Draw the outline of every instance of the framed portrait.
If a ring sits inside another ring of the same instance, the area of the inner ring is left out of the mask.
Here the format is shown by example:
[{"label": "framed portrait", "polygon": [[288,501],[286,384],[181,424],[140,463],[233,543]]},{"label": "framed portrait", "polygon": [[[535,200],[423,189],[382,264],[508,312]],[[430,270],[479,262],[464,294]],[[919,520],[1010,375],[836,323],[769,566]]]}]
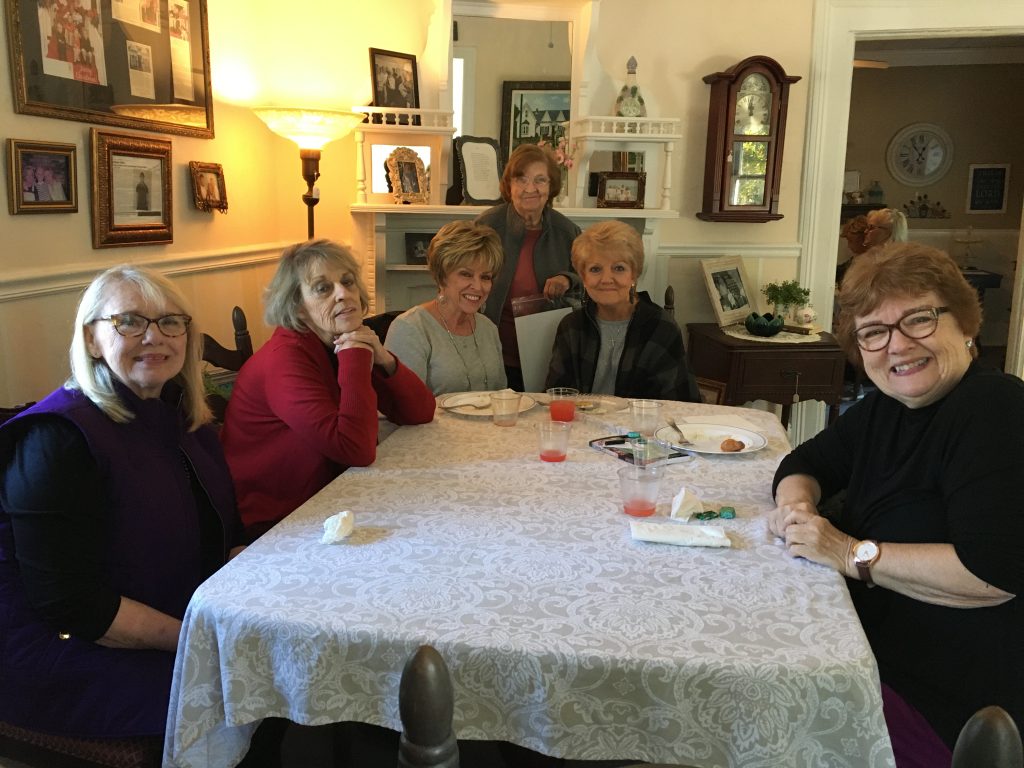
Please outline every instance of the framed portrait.
[{"label": "framed portrait", "polygon": [[224,174],[222,166],[218,164],[192,161],[189,164],[193,193],[193,201],[196,208],[202,211],[210,211],[217,210],[225,214],[228,207]]},{"label": "framed portrait", "polygon": [[500,143],[502,152],[502,166],[506,163],[511,152],[521,143],[538,143],[543,139],[553,146],[566,132],[566,125],[570,119],[570,83],[566,81],[503,81]]},{"label": "framed portrait", "polygon": [[736,256],[709,260],[701,260],[708,294],[720,327],[741,321],[757,308],[750,299],[754,294],[749,280],[746,275],[741,257]]},{"label": "framed portrait", "polygon": [[414,265],[427,266],[427,255],[430,243],[434,236],[432,233],[417,233],[407,232],[405,235],[405,260],[407,265]]},{"label": "framed portrait", "polygon": [[415,55],[373,48],[369,48],[373,96],[373,106],[400,108],[419,108],[418,81],[416,59]]},{"label": "framed portrait", "polygon": [[454,139],[458,176],[461,180],[462,199],[469,205],[493,205],[501,202],[500,181],[502,170],[499,143],[494,139],[469,136],[461,136]]},{"label": "framed portrait", "polygon": [[719,381],[698,377],[696,377],[696,382],[701,400],[704,404],[721,405],[725,403],[725,399],[727,383]]},{"label": "framed portrait", "polygon": [[28,213],[65,213],[78,211],[77,169],[77,148],[74,144],[52,143],[26,140],[8,139],[8,191],[9,211],[12,215]]},{"label": "framed portrait", "polygon": [[173,241],[172,218],[171,141],[136,135],[106,132],[94,128],[90,130],[92,163],[92,214],[93,248],[99,248],[146,244],[169,243]]},{"label": "framed portrait", "polygon": [[115,0],[101,3],[90,0],[3,0],[4,6],[16,113],[206,138],[214,137],[210,79],[206,0]]},{"label": "framed portrait", "polygon": [[1006,212],[1006,202],[1010,171],[1010,164],[969,164],[966,214],[1001,214]]},{"label": "framed portrait", "polygon": [[423,162],[414,151],[406,147],[399,147],[390,154],[386,161],[388,177],[395,200],[400,203],[427,203],[430,195]]},{"label": "framed portrait", "polygon": [[598,208],[623,208],[640,209],[644,208],[645,185],[646,173],[642,172],[627,172],[605,171],[598,173],[598,191],[596,204]]}]

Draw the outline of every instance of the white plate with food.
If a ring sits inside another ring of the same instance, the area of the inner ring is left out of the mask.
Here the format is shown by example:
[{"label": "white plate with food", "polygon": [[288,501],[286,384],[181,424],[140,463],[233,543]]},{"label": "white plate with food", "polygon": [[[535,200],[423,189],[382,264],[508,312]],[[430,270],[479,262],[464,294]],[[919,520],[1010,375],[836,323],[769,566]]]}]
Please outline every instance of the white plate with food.
[{"label": "white plate with food", "polygon": [[[582,413],[601,414],[620,411],[629,407],[629,400],[611,395],[597,394],[593,395],[587,394],[579,394],[576,399],[576,409]],[[548,406],[550,402],[550,396],[544,392],[531,395],[540,404]]]},{"label": "white plate with food", "polygon": [[767,444],[766,438],[759,433],[733,426],[708,423],[688,423],[680,423],[683,435],[681,440],[679,432],[669,426],[660,427],[654,434],[655,439],[686,451],[707,454],[719,454],[723,455],[749,453],[763,449]]},{"label": "white plate with food", "polygon": [[[445,395],[439,398],[440,407],[450,412],[462,415],[491,418],[493,414],[490,398],[490,392],[463,392]],[[531,396],[523,394],[520,399],[519,408],[519,413],[523,413],[535,407],[537,403]]]}]

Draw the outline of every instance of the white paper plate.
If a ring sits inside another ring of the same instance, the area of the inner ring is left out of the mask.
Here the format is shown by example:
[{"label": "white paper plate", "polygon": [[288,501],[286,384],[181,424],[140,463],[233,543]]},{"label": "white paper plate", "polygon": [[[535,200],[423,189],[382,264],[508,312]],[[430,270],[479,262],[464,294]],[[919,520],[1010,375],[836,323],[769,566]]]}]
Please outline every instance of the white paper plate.
[{"label": "white paper plate", "polygon": [[[465,392],[450,394],[440,397],[439,406],[450,412],[462,415],[491,418],[493,413],[490,401],[490,392]],[[531,396],[523,394],[520,400],[519,413],[523,413],[535,407],[537,403]],[[484,407],[472,407],[477,404]]]},{"label": "white paper plate", "polygon": [[[582,394],[577,397],[576,409],[584,413],[597,414],[609,413],[619,411],[629,407],[629,400],[611,395],[598,394],[594,395]],[[550,396],[545,393],[539,393],[530,395],[540,404],[546,406],[550,405]]]},{"label": "white paper plate", "polygon": [[[687,451],[706,454],[732,455],[753,452],[763,449],[767,444],[766,438],[761,434],[733,426],[708,423],[679,423],[689,443],[680,442],[678,433],[672,427],[666,426],[659,428],[654,435],[656,439]],[[728,438],[743,442],[745,447],[741,451],[735,452],[722,451],[721,442]]]}]

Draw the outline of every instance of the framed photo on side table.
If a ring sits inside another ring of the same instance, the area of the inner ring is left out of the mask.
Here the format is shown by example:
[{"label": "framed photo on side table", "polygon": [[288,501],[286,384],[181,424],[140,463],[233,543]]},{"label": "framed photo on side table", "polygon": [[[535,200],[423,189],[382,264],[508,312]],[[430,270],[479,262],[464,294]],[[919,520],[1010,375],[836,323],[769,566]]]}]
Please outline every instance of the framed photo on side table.
[{"label": "framed photo on side table", "polygon": [[213,139],[213,105],[211,92],[206,0],[184,0],[117,2],[3,0],[6,22],[15,109],[17,113]]},{"label": "framed photo on side table", "polygon": [[735,256],[708,260],[701,259],[701,263],[710,300],[720,326],[726,326],[740,321],[757,309],[750,297],[753,296],[752,285],[746,275],[741,257]]},{"label": "framed photo on side table", "polygon": [[62,213],[78,211],[77,169],[77,147],[73,144],[60,144],[26,140],[8,139],[8,190],[9,212],[13,215],[28,213]]},{"label": "framed photo on side table", "polygon": [[1002,214],[1006,212],[1006,199],[1009,186],[1010,164],[1005,164],[969,164],[968,187],[966,213],[973,214]]},{"label": "framed photo on side table", "polygon": [[434,235],[430,233],[419,233],[407,232],[405,235],[405,260],[407,265],[415,265],[426,266],[429,247]]},{"label": "framed photo on side table", "polygon": [[393,195],[397,203],[419,203],[426,204],[429,200],[429,194],[424,165],[418,154],[410,148],[404,147],[399,147],[390,154],[386,161],[386,165]]},{"label": "framed photo on side table", "polygon": [[173,242],[171,165],[172,141],[135,135],[104,132],[94,128],[90,130],[92,163],[92,214],[93,248],[99,248]]},{"label": "framed photo on side table", "polygon": [[609,172],[598,172],[598,191],[596,204],[597,208],[616,208],[643,209],[644,205],[646,172]]},{"label": "framed photo on side table", "polygon": [[209,211],[218,210],[222,213],[226,213],[228,208],[223,167],[219,164],[190,161],[189,166],[193,190],[193,200],[196,208],[203,211]]},{"label": "framed photo on side table", "polygon": [[521,143],[537,143],[542,140],[553,146],[557,145],[557,140],[566,133],[564,124],[570,120],[570,83],[566,81],[503,81],[500,143],[502,152],[502,165],[507,163],[510,153]]}]

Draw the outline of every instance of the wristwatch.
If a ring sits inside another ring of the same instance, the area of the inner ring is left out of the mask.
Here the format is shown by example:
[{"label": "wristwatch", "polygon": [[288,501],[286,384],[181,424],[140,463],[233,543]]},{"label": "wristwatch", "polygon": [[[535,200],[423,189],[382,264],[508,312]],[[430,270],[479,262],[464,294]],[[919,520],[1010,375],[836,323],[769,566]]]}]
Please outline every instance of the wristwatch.
[{"label": "wristwatch", "polygon": [[854,558],[854,563],[858,571],[860,579],[869,587],[875,586],[871,576],[870,568],[877,562],[880,556],[880,547],[879,543],[873,540],[868,539],[857,542],[854,546],[853,550]]}]

